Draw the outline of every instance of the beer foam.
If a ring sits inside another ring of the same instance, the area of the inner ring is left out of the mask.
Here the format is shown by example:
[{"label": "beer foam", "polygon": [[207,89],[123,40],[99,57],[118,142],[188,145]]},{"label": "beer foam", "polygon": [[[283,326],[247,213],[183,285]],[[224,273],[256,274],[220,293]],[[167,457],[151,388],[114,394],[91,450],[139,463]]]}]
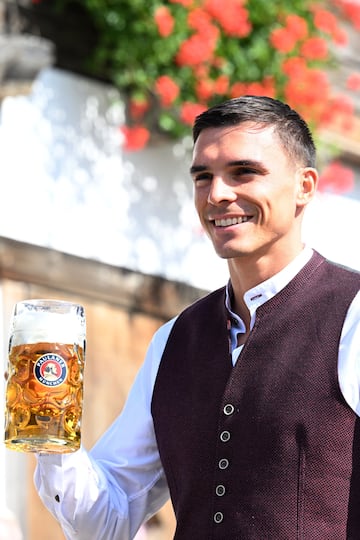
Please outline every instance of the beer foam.
[{"label": "beer foam", "polygon": [[68,344],[82,342],[85,336],[85,322],[81,323],[80,318],[74,313],[61,314],[61,313],[35,311],[33,312],[23,312],[16,315],[13,320],[12,333],[12,341],[14,345],[17,344],[45,342],[62,343]]}]

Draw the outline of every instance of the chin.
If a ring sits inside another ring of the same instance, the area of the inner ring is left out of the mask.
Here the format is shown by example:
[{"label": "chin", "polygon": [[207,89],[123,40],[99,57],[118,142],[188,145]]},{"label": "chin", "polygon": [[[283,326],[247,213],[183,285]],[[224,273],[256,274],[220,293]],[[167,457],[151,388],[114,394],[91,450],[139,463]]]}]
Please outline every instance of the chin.
[{"label": "chin", "polygon": [[250,249],[250,251],[239,250],[229,249],[222,249],[216,250],[217,255],[221,258],[226,260],[230,259],[239,258],[249,255],[253,253]]},{"label": "chin", "polygon": [[228,260],[231,259],[244,259],[250,257],[262,256],[264,249],[259,245],[235,245],[230,245],[214,246],[215,251],[220,258]]}]

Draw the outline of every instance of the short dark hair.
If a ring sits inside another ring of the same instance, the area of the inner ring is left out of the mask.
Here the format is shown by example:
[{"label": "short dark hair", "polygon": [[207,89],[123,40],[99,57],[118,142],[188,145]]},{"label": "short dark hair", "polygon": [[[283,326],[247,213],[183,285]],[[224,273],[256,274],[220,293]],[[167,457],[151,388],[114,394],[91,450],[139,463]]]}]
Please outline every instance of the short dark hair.
[{"label": "short dark hair", "polygon": [[303,166],[315,167],[316,159],[316,149],[310,129],[302,117],[285,103],[266,96],[258,96],[247,95],[231,99],[208,109],[196,117],[193,128],[193,139],[195,143],[202,130],[208,128],[234,126],[246,122],[254,122],[260,126],[265,125],[274,126],[275,132],[288,156]]}]

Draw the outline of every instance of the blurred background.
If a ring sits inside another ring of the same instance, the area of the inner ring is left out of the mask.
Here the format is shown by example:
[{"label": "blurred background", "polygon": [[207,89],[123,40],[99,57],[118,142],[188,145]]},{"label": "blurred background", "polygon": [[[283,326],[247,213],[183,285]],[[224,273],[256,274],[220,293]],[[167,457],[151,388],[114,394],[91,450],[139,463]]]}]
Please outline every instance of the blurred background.
[{"label": "blurred background", "polygon": [[[359,1],[249,0],[171,0],[167,1],[133,0],[1,0],[0,7],[0,333],[5,366],[10,315],[15,301],[37,297],[53,297],[81,302],[86,308],[88,335],[83,427],[83,443],[89,448],[120,411],[154,330],[186,305],[227,281],[227,264],[217,258],[202,231],[194,211],[188,171],[191,157],[191,124],[198,113],[214,103],[243,94],[259,94],[285,99],[306,118],[313,130],[319,151],[320,186],[316,199],[307,210],[303,239],[330,259],[360,270],[360,254],[356,238],[360,227],[360,9]],[[0,540],[63,540],[61,530],[39,500],[32,483],[35,458],[0,448]],[[175,523],[169,504],[140,531],[141,538],[171,540]]]}]

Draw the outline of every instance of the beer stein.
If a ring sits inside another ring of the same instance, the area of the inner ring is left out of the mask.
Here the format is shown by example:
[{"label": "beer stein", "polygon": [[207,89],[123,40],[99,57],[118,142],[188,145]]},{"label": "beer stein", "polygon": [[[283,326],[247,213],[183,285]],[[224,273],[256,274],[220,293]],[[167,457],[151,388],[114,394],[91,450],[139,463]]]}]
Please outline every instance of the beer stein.
[{"label": "beer stein", "polygon": [[5,444],[7,448],[25,452],[52,453],[62,453],[76,451],[80,447],[83,395],[83,376],[85,357],[85,319],[84,308],[80,305],[60,300],[38,299],[19,302],[15,305],[11,323],[6,391],[5,432]]}]

